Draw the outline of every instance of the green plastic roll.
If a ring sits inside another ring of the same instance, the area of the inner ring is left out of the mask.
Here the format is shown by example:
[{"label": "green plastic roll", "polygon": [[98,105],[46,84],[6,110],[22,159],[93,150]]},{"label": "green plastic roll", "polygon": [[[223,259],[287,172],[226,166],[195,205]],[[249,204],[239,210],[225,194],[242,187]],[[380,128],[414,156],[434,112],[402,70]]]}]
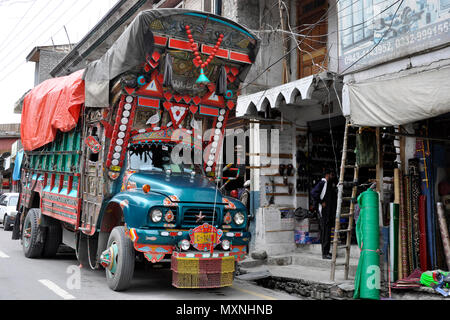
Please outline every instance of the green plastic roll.
[{"label": "green plastic roll", "polygon": [[354,299],[358,298],[380,300],[380,279],[379,256],[379,198],[378,193],[369,188],[359,196],[357,200],[360,208],[360,214],[356,226],[356,234],[358,245],[361,251],[355,279],[355,284]]}]

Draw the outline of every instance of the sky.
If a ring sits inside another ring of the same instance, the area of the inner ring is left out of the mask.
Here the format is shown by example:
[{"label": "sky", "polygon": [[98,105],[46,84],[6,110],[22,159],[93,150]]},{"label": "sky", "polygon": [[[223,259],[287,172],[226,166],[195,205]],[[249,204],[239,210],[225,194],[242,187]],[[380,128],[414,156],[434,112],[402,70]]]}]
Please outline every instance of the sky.
[{"label": "sky", "polygon": [[[34,86],[34,78],[35,62],[26,62],[27,55],[37,46],[65,44],[69,43],[68,36],[72,44],[81,40],[87,33],[119,0],[0,0],[0,109],[0,123],[20,123],[20,115],[14,114],[13,111],[15,102],[28,90]],[[65,25],[67,32],[63,29]]]}]

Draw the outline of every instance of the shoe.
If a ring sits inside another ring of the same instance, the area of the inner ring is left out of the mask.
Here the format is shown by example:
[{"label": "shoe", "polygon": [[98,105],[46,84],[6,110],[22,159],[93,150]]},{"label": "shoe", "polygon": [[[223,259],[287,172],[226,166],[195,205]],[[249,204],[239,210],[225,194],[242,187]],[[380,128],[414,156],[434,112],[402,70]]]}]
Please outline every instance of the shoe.
[{"label": "shoe", "polygon": [[286,175],[288,176],[292,176],[293,174],[294,169],[292,164],[288,164],[286,168]]},{"label": "shoe", "polygon": [[330,254],[326,254],[328,255],[323,255],[322,258],[325,259],[332,259],[332,255]]},{"label": "shoe", "polygon": [[282,164],[280,164],[279,167],[279,173],[281,176],[285,176],[286,165]]}]

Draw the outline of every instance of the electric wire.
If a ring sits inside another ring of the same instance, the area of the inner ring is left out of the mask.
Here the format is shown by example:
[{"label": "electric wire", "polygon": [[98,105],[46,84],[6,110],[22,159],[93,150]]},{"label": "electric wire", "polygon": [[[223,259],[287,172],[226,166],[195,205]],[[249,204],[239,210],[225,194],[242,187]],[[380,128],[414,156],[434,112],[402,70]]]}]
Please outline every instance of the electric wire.
[{"label": "electric wire", "polygon": [[[292,47],[287,53],[283,55],[273,63],[267,67],[260,73],[251,81],[241,88],[240,90],[242,90],[246,88],[250,85],[252,84],[258,79],[268,70],[274,65],[281,61],[283,59],[287,56],[293,51],[297,49],[297,47]],[[320,23],[323,19],[326,19],[328,14],[332,7],[337,5],[338,4],[340,0],[337,0],[334,4],[334,5],[329,7],[326,12],[322,15],[316,23],[316,24]],[[308,32],[307,36],[311,33],[314,28],[312,26]],[[303,42],[305,38],[303,38],[300,43],[299,45]]]},{"label": "electric wire", "polygon": [[[43,19],[35,26],[34,27],[30,33],[26,28],[25,28],[21,30],[24,35],[24,37],[17,41],[19,43],[14,47],[8,49],[10,49],[5,56],[6,57],[10,56],[18,46],[20,46],[30,35],[35,33],[35,32],[40,29],[36,27],[40,25],[45,21],[59,8],[59,4],[52,9],[54,10]],[[38,12],[31,20],[31,21],[35,21],[35,20],[40,14],[40,13],[44,11],[48,7],[45,5],[41,7],[41,8]],[[4,47],[8,45],[9,44],[5,42],[1,48],[0,49],[6,48]],[[65,0],[61,0],[61,4],[63,1]]]},{"label": "electric wire", "polygon": [[[77,14],[76,14],[69,20],[65,23],[67,24],[71,22],[77,17],[78,17],[80,13],[86,9],[93,2],[89,1],[85,4],[85,6],[80,9]],[[7,78],[10,75],[17,70],[18,66],[19,67],[26,62],[21,62],[18,64],[14,65],[14,69],[4,76],[5,77],[0,78],[0,82]],[[60,31],[64,29],[63,28],[62,26],[59,30],[45,41],[46,42],[47,42],[56,34]],[[34,43],[49,29],[48,27],[39,37],[35,38]],[[19,55],[29,50],[29,47],[27,47],[18,54]],[[70,8],[64,12],[65,14]],[[60,20],[59,18],[58,21]]]},{"label": "electric wire", "polygon": [[0,51],[5,46],[7,42],[14,33],[14,32],[23,20],[28,13],[34,6],[37,2],[37,0],[33,0],[33,2],[32,4],[19,20],[17,24],[12,28],[11,32],[9,32],[7,37],[3,41],[3,45],[0,46]]}]

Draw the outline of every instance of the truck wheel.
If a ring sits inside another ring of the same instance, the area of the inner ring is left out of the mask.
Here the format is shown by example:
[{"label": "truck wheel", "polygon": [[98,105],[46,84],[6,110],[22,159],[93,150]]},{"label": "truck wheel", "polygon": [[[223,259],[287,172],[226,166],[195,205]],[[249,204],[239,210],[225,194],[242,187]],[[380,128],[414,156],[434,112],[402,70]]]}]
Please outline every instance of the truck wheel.
[{"label": "truck wheel", "polygon": [[133,276],[135,264],[135,253],[132,242],[126,235],[124,226],[118,226],[113,229],[108,239],[107,250],[114,247],[112,261],[114,265],[114,268],[105,268],[108,286],[115,291],[122,291],[128,289],[131,283]]},{"label": "truck wheel", "polygon": [[45,241],[42,255],[47,258],[55,256],[62,241],[62,232],[61,225],[57,222],[50,224],[47,228],[46,238]]},{"label": "truck wheel", "polygon": [[22,241],[23,249],[24,253],[27,258],[36,258],[41,256],[43,249],[43,244],[39,241],[38,237],[39,229],[39,221],[38,223],[39,218],[40,210],[35,208],[29,210],[24,222],[22,236]]},{"label": "truck wheel", "polygon": [[4,232],[5,231],[9,231],[13,228],[11,228],[11,223],[10,223],[8,215],[5,214],[3,221]]}]

